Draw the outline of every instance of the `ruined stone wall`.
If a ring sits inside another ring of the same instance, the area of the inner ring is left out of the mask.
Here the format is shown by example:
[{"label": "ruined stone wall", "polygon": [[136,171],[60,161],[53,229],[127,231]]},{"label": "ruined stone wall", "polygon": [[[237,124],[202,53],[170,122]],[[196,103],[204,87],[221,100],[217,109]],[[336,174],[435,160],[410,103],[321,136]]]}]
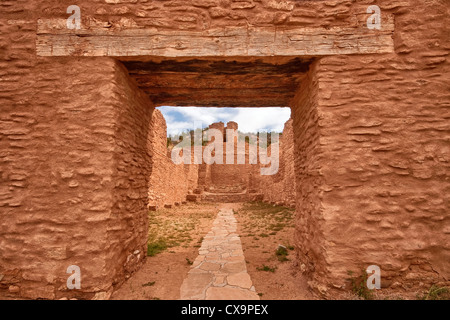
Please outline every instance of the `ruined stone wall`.
[{"label": "ruined stone wall", "polygon": [[[364,26],[368,4],[379,4],[383,13],[395,14],[395,54],[325,57],[318,60],[303,83],[293,104],[297,201],[297,246],[301,268],[310,273],[321,291],[346,284],[347,270],[357,271],[375,263],[382,268],[383,286],[416,288],[449,278],[449,192],[448,101],[449,65],[448,60],[449,8],[447,0],[319,1],[240,1],[216,0],[131,2],[127,1],[79,0],[83,18],[110,22],[113,26],[200,30],[221,26],[263,26],[268,25],[317,27]],[[113,60],[92,58],[37,58],[35,48],[37,19],[67,18],[66,9],[73,2],[48,0],[35,1],[5,0],[0,3],[0,180],[0,274],[5,275],[0,282],[2,290],[16,284],[20,295],[33,298],[54,298],[62,295],[54,290],[65,286],[67,265],[79,264],[82,269],[83,292],[106,291],[127,266],[121,263],[133,248],[142,249],[142,219],[144,210],[138,210],[148,189],[142,186],[150,171],[142,164],[146,157],[141,153],[149,114],[141,109],[147,102],[126,95],[135,93],[122,82],[127,78]],[[135,175],[143,174],[135,181],[125,181],[129,170]],[[130,241],[124,246],[111,238],[117,235]],[[128,183],[136,183],[134,191],[123,188]],[[130,133],[133,126],[141,128],[135,137]],[[129,116],[137,110],[141,120]],[[133,143],[128,147],[124,145],[130,138]],[[129,238],[124,234],[136,234],[136,238]],[[114,81],[123,85],[117,90]],[[123,110],[123,103],[132,103]]]},{"label": "ruined stone wall", "polygon": [[[125,71],[111,59],[94,59],[81,63],[77,60],[63,59],[30,59],[26,64],[9,62],[6,77],[11,80],[3,84],[2,91],[1,129],[2,173],[0,259],[1,289],[8,289],[12,284],[20,296],[34,298],[56,298],[69,293],[64,291],[67,278],[66,269],[71,265],[80,266],[82,275],[82,293],[107,292],[124,272],[127,254],[138,249],[142,250],[146,240],[146,226],[141,206],[142,198],[145,194],[145,155],[132,155],[131,152],[142,152],[148,129],[150,105],[146,105],[147,110],[137,113],[143,124],[136,120],[131,124],[132,115],[127,114],[122,95],[118,94],[113,87],[123,85],[123,79],[118,79],[120,73]],[[20,50],[11,51],[13,61]],[[133,108],[144,107],[136,100]],[[137,141],[129,137],[130,132]],[[134,95],[128,87],[128,94]]]},{"label": "ruined stone wall", "polygon": [[[279,171],[274,175],[270,175],[262,176],[260,172],[260,166],[254,168],[252,176],[252,187],[253,191],[263,195],[263,201],[295,208],[296,199],[294,157],[293,119],[289,119],[285,124],[283,132],[279,139]],[[270,145],[268,150],[271,150]]]},{"label": "ruined stone wall", "polygon": [[171,155],[167,147],[167,129],[165,119],[158,109],[153,114],[151,127],[153,128],[151,141],[152,156],[152,173],[150,179],[148,194],[148,206],[154,210],[166,206],[171,206],[175,204],[180,204],[186,201],[186,196],[196,188],[198,184],[198,165],[193,164],[189,165],[182,164],[178,165],[174,164],[171,159]]},{"label": "ruined stone wall", "polygon": [[[298,90],[292,107],[293,121],[294,149],[296,181],[295,185],[297,194],[296,198],[295,233],[295,243],[299,260],[300,269],[318,279],[319,284],[329,270],[326,269],[324,244],[326,240],[323,233],[324,228],[322,207],[323,179],[321,172],[323,158],[320,143],[320,133],[318,107],[319,82],[317,76],[317,63],[313,63],[307,76]],[[321,290],[323,285],[318,285]],[[312,282],[313,286],[318,284]]]},{"label": "ruined stone wall", "polygon": [[[205,171],[205,185],[206,189],[213,192],[230,191],[235,191],[235,192],[247,190],[249,186],[249,178],[250,174],[253,170],[253,165],[249,165],[249,150],[248,143],[245,143],[245,150],[240,150],[238,147],[238,139],[237,135],[232,141],[227,141],[227,130],[235,130],[235,135],[238,131],[238,124],[235,122],[229,121],[226,126],[221,122],[210,124],[209,129],[221,130],[224,140],[221,144],[223,157],[222,164],[215,163],[211,165],[206,165]],[[232,165],[227,163],[227,152],[233,152],[234,157]],[[238,164],[238,155],[245,154],[245,164]]]},{"label": "ruined stone wall", "polygon": [[[83,19],[90,19],[94,18],[100,21],[109,21],[111,25],[122,25],[128,27],[138,26],[155,27],[163,29],[198,30],[228,26],[270,26],[277,25],[285,27],[332,27],[336,26],[357,27],[366,17],[366,8],[377,1],[331,0],[318,1],[314,0],[243,0],[239,1],[229,0],[197,0],[191,1],[169,0],[156,0],[150,1],[138,0],[134,1],[126,0],[78,0],[77,4],[81,9]],[[67,0],[39,0],[32,4],[28,4],[28,8],[39,8],[39,18],[68,18],[65,9],[73,3]],[[14,1],[4,1],[4,10],[21,12],[13,8],[23,8],[25,1]],[[387,0],[377,2],[385,2],[387,8],[392,9],[408,3],[404,1]],[[21,3],[13,6],[17,2]]]},{"label": "ruined stone wall", "polygon": [[148,196],[147,190],[151,171],[151,160],[154,155],[150,147],[153,142],[152,135],[154,129],[152,120],[159,111],[155,110],[147,95],[136,87],[135,83],[131,81],[127,72],[121,63],[115,62],[115,76],[111,84],[115,116],[111,125],[115,130],[114,139],[113,173],[111,178],[114,183],[112,202],[106,204],[112,206],[112,212],[107,222],[107,253],[106,268],[108,275],[113,277],[112,284],[120,284],[133,272],[137,270],[147,253],[148,217],[146,207]]},{"label": "ruined stone wall", "polygon": [[[0,6],[0,77],[0,182],[0,296],[9,289],[11,293],[30,298],[59,298],[63,296],[90,298],[96,293],[104,297],[114,283],[120,282],[127,270],[133,269],[139,254],[141,260],[146,239],[145,209],[147,161],[148,156],[144,153],[152,108],[148,98],[136,92],[136,88],[128,84],[127,75],[122,67],[112,59],[105,58],[83,59],[57,58],[36,58],[35,43],[37,13],[48,12],[45,6],[37,10],[39,3],[26,1],[1,1]],[[81,267],[82,290],[66,291],[67,269],[71,264]],[[136,250],[141,250],[135,257],[127,257]]]},{"label": "ruined stone wall", "polygon": [[[315,279],[331,288],[342,288],[346,283],[348,269],[358,273],[370,265],[379,265],[382,271],[382,286],[399,289],[420,290],[434,283],[448,284],[450,276],[449,261],[450,218],[448,214],[449,202],[449,119],[448,115],[450,96],[449,89],[448,35],[450,23],[449,6],[447,1],[409,1],[401,6],[397,1],[379,1],[382,12],[395,12],[395,54],[328,57],[319,60],[309,82],[313,87],[310,98],[300,91],[296,106],[294,122],[295,137],[300,143],[296,148],[299,162],[297,166],[299,196],[297,206],[298,245],[306,267],[313,271]],[[319,285],[320,290],[326,294],[326,288]],[[304,115],[309,108],[312,113]]]}]

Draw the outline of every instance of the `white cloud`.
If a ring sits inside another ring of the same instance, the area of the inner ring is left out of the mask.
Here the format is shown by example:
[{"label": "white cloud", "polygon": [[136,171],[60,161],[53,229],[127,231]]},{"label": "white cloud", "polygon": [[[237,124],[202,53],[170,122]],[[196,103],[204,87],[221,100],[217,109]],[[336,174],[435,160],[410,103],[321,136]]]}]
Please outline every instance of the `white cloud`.
[{"label": "white cloud", "polygon": [[239,126],[239,130],[243,132],[256,132],[266,130],[272,131],[282,132],[285,122],[289,119],[291,112],[290,108],[239,108],[238,113],[229,120],[237,122]]},{"label": "white cloud", "polygon": [[160,107],[159,109],[163,114],[167,123],[167,130],[169,135],[177,135],[183,131],[194,129],[194,122],[202,122],[202,126],[206,127],[212,123],[221,121],[225,123],[229,121],[233,121],[238,122],[239,130],[243,132],[256,132],[264,130],[271,130],[280,132],[283,130],[284,124],[289,118],[291,113],[290,108],[216,108],[209,107],[207,108],[193,107]]}]

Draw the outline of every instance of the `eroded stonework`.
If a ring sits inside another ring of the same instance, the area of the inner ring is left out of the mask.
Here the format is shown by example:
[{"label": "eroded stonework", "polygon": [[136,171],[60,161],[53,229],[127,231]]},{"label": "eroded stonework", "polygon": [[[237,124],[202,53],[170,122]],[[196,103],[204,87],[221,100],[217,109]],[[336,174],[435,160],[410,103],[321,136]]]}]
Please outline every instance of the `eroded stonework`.
[{"label": "eroded stonework", "polygon": [[[450,276],[449,171],[449,42],[450,8],[447,0],[406,0],[355,1],[349,0],[299,1],[250,0],[142,1],[79,0],[84,22],[99,23],[102,27],[200,31],[221,27],[321,28],[342,27],[360,28],[365,26],[367,5],[378,4],[384,16],[392,16],[395,27],[393,34],[394,52],[312,57],[296,88],[292,88],[291,96],[294,170],[291,163],[284,163],[284,178],[274,182],[286,192],[292,193],[283,180],[295,172],[296,246],[298,265],[311,279],[311,285],[326,296],[346,286],[347,271],[358,271],[374,264],[382,267],[383,287],[411,290],[428,287],[434,283],[448,285]],[[38,19],[67,19],[67,2],[6,0],[0,3],[0,289],[21,297],[53,299],[64,296],[104,298],[141,264],[145,253],[148,195],[152,173],[153,142],[152,117],[154,105],[119,59],[108,57],[79,57],[77,52],[68,57],[38,57],[36,49]],[[69,292],[66,287],[69,265],[80,265],[82,272],[82,291]],[[265,87],[248,88],[252,94],[238,96],[241,103],[253,103],[262,97],[276,97],[276,90]],[[239,92],[223,76],[214,82],[216,92],[226,89],[222,99],[233,103],[231,92]],[[195,84],[167,91],[186,102],[195,100]],[[169,79],[162,76],[150,91],[163,98],[156,88]],[[238,57],[235,62],[256,63],[252,57]],[[211,94],[204,90],[204,106],[211,102]],[[269,59],[274,66],[284,61],[275,56]],[[199,184],[208,175],[199,169]],[[158,63],[165,58],[161,57],[144,57]],[[279,202],[284,200],[268,196],[269,201]],[[273,76],[277,88],[281,77]],[[184,46],[173,43],[174,51]],[[158,184],[167,179],[161,174]]]}]

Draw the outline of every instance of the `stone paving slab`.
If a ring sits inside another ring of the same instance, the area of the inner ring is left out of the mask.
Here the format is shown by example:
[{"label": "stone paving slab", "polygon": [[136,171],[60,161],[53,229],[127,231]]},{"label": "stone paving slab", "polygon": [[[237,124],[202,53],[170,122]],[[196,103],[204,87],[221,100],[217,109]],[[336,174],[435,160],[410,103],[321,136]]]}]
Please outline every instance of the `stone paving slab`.
[{"label": "stone paving slab", "polygon": [[201,246],[199,249],[199,255],[195,260],[189,272],[180,289],[180,300],[259,300],[260,298],[256,293],[249,275],[247,271],[245,259],[240,238],[237,232],[237,222],[234,216],[232,209],[221,209],[218,214],[209,233],[204,238]]}]

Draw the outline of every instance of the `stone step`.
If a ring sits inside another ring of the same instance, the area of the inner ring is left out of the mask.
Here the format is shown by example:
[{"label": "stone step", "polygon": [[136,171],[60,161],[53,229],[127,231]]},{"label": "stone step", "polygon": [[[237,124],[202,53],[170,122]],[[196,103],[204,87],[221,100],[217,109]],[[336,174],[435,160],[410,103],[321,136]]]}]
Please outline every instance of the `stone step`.
[{"label": "stone step", "polygon": [[202,197],[202,200],[208,202],[216,202],[229,203],[244,202],[248,200],[248,194],[246,193],[210,193],[205,192]]}]

